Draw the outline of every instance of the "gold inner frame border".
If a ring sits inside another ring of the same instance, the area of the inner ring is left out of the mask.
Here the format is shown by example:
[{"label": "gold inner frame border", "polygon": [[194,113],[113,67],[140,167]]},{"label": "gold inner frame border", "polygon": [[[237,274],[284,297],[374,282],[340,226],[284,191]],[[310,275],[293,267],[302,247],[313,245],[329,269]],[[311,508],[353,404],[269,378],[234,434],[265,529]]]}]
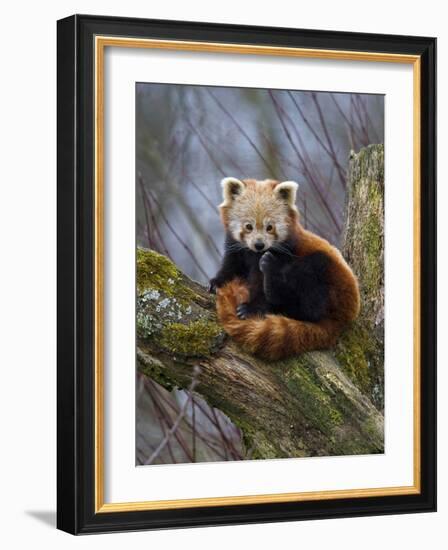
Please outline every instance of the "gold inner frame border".
[{"label": "gold inner frame border", "polygon": [[[95,400],[94,445],[95,451],[94,482],[95,490],[94,505],[95,513],[101,513],[173,509],[216,506],[309,501],[416,494],[421,493],[421,427],[420,418],[421,396],[420,373],[421,364],[420,345],[420,284],[421,262],[420,228],[421,180],[421,131],[420,127],[421,113],[421,56],[388,53],[317,49],[225,43],[131,38],[108,36],[96,36],[94,43],[95,69],[95,121],[95,172],[94,176],[95,196],[95,266],[94,289],[95,298],[94,395]],[[104,297],[104,55],[106,47],[137,48],[215,53],[224,53],[295,57],[319,59],[413,64],[413,240],[414,254],[413,277],[414,316],[413,385],[413,456],[414,460],[413,485],[407,486],[269,494],[130,502],[104,503]]]}]

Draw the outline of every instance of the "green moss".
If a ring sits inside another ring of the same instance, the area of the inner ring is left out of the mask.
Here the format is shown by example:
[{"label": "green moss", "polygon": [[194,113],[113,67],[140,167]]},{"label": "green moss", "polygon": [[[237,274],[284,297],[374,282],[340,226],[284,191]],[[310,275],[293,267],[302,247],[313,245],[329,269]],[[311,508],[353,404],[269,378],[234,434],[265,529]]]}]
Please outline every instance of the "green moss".
[{"label": "green moss", "polygon": [[222,329],[216,322],[203,319],[186,324],[180,323],[170,323],[163,327],[158,338],[158,345],[174,353],[187,356],[204,356],[210,354],[216,347],[220,340],[222,333]]},{"label": "green moss", "polygon": [[324,433],[331,436],[335,428],[343,423],[343,418],[341,413],[335,405],[330,396],[321,385],[321,383],[318,378],[314,373],[314,368],[308,357],[285,361],[285,365],[289,367],[286,374],[286,382],[289,389],[297,398],[300,405],[300,410],[310,423]]},{"label": "green moss", "polygon": [[364,328],[358,323],[342,334],[337,345],[335,354],[338,361],[344,371],[349,377],[363,392],[369,392],[371,382],[369,370],[369,357],[374,351],[372,347],[372,338]]},{"label": "green moss", "polygon": [[352,183],[349,190],[350,197],[348,202],[349,208],[348,216],[349,224],[349,231],[346,237],[344,254],[358,277],[362,300],[361,315],[373,323],[380,303],[378,293],[383,287],[384,217],[384,175],[383,171],[384,155],[384,147],[375,145],[363,149],[352,159],[350,179]]},{"label": "green moss", "polygon": [[354,179],[366,178],[370,180],[374,178],[383,181],[384,179],[384,144],[373,144],[366,147],[361,148],[357,154],[352,151],[350,156],[351,164],[351,169],[354,173]]},{"label": "green moss", "polygon": [[162,363],[155,358],[149,356],[145,354],[144,358],[138,356],[138,371],[147,376],[155,381],[167,390],[172,391],[176,387],[173,383],[170,377],[166,375],[166,370]]},{"label": "green moss", "polygon": [[[361,240],[364,250],[364,262],[362,274],[362,291],[364,295],[371,296],[381,285],[383,274],[383,231],[381,223],[382,213],[379,214],[376,210],[372,208],[367,219],[365,219],[361,228],[362,230]],[[369,191],[369,203],[373,205],[382,205],[382,198],[378,195],[380,194],[379,187],[375,185],[371,185]]]},{"label": "green moss", "polygon": [[267,459],[290,458],[290,455],[281,451],[279,448],[275,447],[271,441],[265,437],[263,433],[255,430],[247,424],[242,423],[237,420],[235,423],[240,428],[244,446],[246,451],[245,454],[249,460]]},{"label": "green moss", "polygon": [[367,437],[373,443],[371,453],[384,453],[384,430],[381,435],[381,439],[379,439],[378,434],[378,427],[374,417],[370,417],[365,420],[362,426],[362,432],[365,440]]},{"label": "green moss", "polygon": [[160,332],[163,327],[170,323],[180,321],[187,322],[192,319],[193,306],[185,304],[174,297],[167,297],[162,291],[155,290],[147,290],[137,298],[137,330],[139,335],[143,337],[151,337]]},{"label": "green moss", "polygon": [[381,340],[375,338],[364,324],[360,321],[353,325],[351,329],[342,334],[337,345],[335,352],[336,358],[344,371],[352,381],[363,393],[367,394],[380,411],[384,406],[383,377],[384,369],[384,348]]},{"label": "green moss", "polygon": [[214,313],[204,311],[195,301],[195,293],[185,283],[184,277],[174,264],[167,258],[153,251],[138,249],[137,254],[137,285],[138,289],[137,308],[137,332],[140,337],[152,342],[156,348],[167,351],[173,354],[191,357],[196,357],[208,355],[219,348],[225,336],[222,329],[217,323]]},{"label": "green moss", "polygon": [[194,297],[194,293],[187,287],[183,283],[181,272],[177,268],[169,259],[164,256],[153,251],[139,248],[137,251],[137,289],[139,294],[149,290],[156,290],[162,292],[166,296],[173,297],[185,303],[189,301]]},{"label": "green moss", "polygon": [[352,328],[340,337],[336,350],[336,356],[345,372],[361,391],[365,392],[381,410],[383,405],[383,339],[384,277],[384,147],[380,145],[373,145],[363,149],[351,158],[348,209],[348,232],[345,237],[344,254],[358,278],[361,300],[361,309],[359,318]]}]

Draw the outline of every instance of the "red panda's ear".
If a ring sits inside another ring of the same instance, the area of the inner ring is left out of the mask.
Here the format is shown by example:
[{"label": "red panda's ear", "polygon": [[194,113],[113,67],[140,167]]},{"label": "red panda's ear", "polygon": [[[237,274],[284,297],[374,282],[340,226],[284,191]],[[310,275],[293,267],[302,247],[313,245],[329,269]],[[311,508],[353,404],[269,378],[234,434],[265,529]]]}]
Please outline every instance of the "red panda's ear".
[{"label": "red panda's ear", "polygon": [[231,177],[225,177],[221,182],[223,190],[223,203],[219,206],[230,206],[233,202],[236,196],[241,195],[244,191],[246,186],[244,182],[235,178]]},{"label": "red panda's ear", "polygon": [[286,181],[277,185],[274,189],[274,195],[280,200],[288,205],[291,209],[296,209],[295,203],[297,191],[299,186],[296,182],[292,181]]}]

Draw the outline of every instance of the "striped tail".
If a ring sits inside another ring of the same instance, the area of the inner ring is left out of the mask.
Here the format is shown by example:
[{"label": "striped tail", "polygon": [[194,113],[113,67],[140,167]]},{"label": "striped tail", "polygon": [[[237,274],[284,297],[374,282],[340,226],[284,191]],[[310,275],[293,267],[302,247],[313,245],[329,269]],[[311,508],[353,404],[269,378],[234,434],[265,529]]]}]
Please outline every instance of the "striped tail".
[{"label": "striped tail", "polygon": [[317,323],[304,322],[288,318],[284,316],[270,314],[264,317],[255,317],[244,320],[238,318],[236,311],[238,305],[248,300],[248,290],[246,286],[241,280],[236,279],[217,290],[217,309],[218,317],[226,332],[246,350],[265,359],[275,360],[309,351],[329,348],[335,345],[338,336],[343,328],[343,324],[335,320],[327,319]]}]

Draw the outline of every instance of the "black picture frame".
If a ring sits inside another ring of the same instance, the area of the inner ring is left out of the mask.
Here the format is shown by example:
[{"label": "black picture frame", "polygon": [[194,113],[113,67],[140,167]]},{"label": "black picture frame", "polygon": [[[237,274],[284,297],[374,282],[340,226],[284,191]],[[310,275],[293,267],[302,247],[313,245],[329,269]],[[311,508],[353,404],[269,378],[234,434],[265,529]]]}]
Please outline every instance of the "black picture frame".
[{"label": "black picture frame", "polygon": [[[435,38],[247,26],[78,15],[57,21],[57,81],[58,103],[57,111],[58,245],[58,338],[57,415],[58,419],[57,494],[57,528],[74,534],[135,530],[363,516],[435,511],[436,507],[436,126],[436,42]],[[277,503],[95,513],[94,423],[95,405],[94,378],[94,277],[95,257],[94,234],[95,213],[94,202],[94,58],[93,43],[96,35],[219,42],[316,49],[409,54],[421,56],[421,317],[420,321],[421,347],[421,490],[419,494]]]}]

